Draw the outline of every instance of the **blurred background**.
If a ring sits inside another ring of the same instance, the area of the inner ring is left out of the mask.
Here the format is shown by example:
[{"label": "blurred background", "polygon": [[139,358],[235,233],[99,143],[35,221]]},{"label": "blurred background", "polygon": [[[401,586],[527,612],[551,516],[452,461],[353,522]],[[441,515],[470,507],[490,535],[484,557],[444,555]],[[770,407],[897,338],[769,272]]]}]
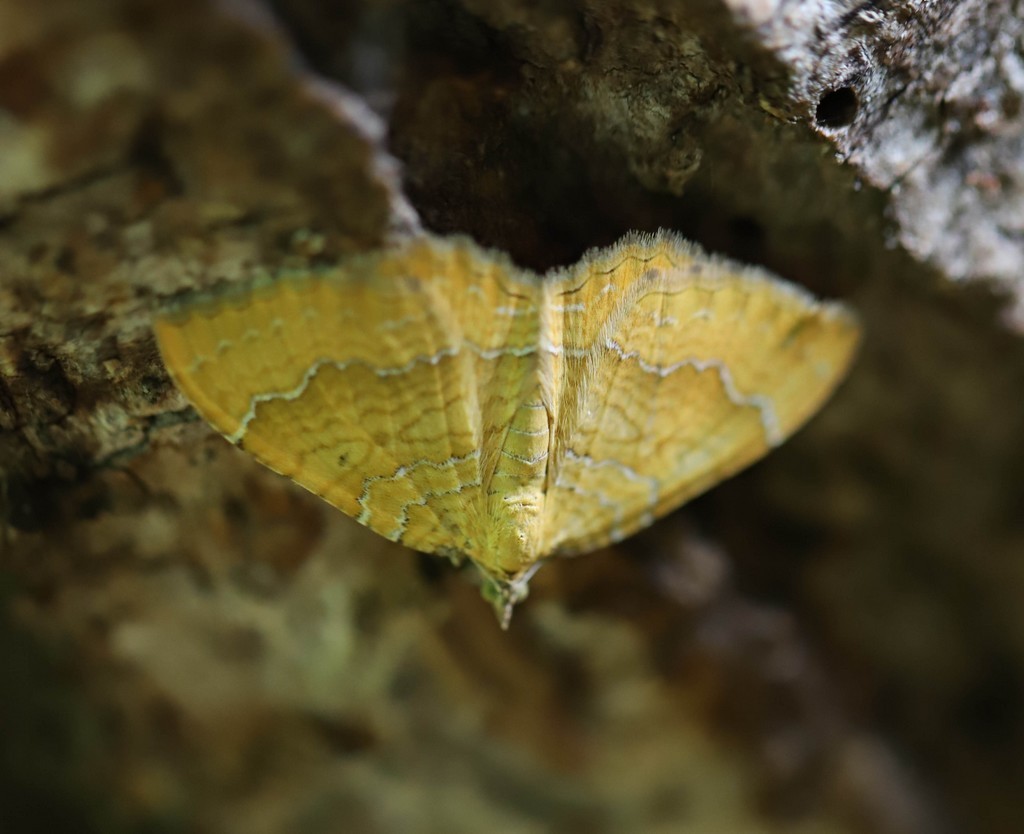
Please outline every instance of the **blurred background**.
[{"label": "blurred background", "polygon": [[[1008,834],[1024,828],[1024,364],[1019,296],[1024,264],[1024,54],[1017,6],[950,1],[826,4],[804,0],[223,0],[0,0],[0,833],[52,832],[580,832]],[[661,226],[855,306],[865,323],[865,343],[850,378],[808,427],[767,459],[617,547],[544,566],[504,634],[468,572],[390,544],[233,448],[199,420],[170,383],[151,338],[150,315],[177,292],[238,282],[261,270],[327,264],[418,230],[468,234],[536,270],[573,262],[588,248]]]}]

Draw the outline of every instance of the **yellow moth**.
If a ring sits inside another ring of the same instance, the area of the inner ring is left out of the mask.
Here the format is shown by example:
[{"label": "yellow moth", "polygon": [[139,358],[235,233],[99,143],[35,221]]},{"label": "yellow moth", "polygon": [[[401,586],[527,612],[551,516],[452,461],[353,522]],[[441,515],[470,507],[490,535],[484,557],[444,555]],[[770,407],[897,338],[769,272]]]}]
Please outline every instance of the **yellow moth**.
[{"label": "yellow moth", "polygon": [[173,305],[154,321],[160,350],[173,379],[204,418],[235,444],[380,534],[420,551],[472,560],[492,583],[506,617],[539,561],[552,555],[581,553],[620,540],[749,464],[783,441],[815,412],[847,371],[860,331],[846,307],[824,302],[761,270],[713,257],[671,232],[629,235],[612,247],[587,253],[576,265],[539,276],[463,238],[417,237],[394,249],[353,258],[329,269],[287,273],[215,294],[199,294]]}]

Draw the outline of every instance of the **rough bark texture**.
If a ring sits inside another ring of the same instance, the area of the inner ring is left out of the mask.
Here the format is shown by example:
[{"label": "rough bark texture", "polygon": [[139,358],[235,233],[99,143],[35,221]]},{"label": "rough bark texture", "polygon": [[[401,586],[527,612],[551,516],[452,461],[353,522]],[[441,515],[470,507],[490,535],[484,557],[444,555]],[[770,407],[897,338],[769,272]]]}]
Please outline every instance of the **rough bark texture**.
[{"label": "rough bark texture", "polygon": [[[1016,5],[945,0],[859,4],[787,0],[361,0],[246,0],[0,0],[0,607],[0,831],[370,831],[1015,832],[1024,814],[1024,349],[1017,332],[1024,223],[1024,56]],[[467,233],[535,268],[566,262],[632,228],[675,227],[709,248],[764,265],[825,295],[849,297],[865,318],[867,339],[855,372],[827,410],[778,454],[615,550],[544,567],[506,635],[463,574],[384,542],[214,437],[170,386],[148,331],[151,311],[177,291],[242,279],[255,269],[333,261],[422,226]]]}]

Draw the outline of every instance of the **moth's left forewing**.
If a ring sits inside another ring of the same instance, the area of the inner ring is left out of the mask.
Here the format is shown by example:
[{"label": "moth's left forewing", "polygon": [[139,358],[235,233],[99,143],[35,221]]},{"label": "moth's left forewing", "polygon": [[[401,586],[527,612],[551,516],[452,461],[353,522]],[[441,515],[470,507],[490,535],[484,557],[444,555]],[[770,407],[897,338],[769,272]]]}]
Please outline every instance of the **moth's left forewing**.
[{"label": "moth's left forewing", "polygon": [[335,269],[286,273],[214,295],[194,297],[158,315],[153,325],[164,360],[179,386],[207,420],[269,467],[289,477],[383,535],[427,551],[458,549],[473,536],[474,485],[479,483],[479,411],[462,341],[462,310],[450,300],[462,297],[449,286],[451,250],[416,244],[348,261]]}]

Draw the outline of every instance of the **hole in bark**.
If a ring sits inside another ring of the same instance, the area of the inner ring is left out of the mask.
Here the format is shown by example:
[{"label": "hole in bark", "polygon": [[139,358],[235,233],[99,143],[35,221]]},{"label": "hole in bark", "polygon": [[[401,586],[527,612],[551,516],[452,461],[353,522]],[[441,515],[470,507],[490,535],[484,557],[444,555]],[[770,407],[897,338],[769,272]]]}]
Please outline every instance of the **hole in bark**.
[{"label": "hole in bark", "polygon": [[850,125],[855,119],[858,108],[858,98],[855,90],[850,87],[843,87],[828,92],[821,97],[816,109],[816,121],[819,126],[830,128],[844,127]]}]

